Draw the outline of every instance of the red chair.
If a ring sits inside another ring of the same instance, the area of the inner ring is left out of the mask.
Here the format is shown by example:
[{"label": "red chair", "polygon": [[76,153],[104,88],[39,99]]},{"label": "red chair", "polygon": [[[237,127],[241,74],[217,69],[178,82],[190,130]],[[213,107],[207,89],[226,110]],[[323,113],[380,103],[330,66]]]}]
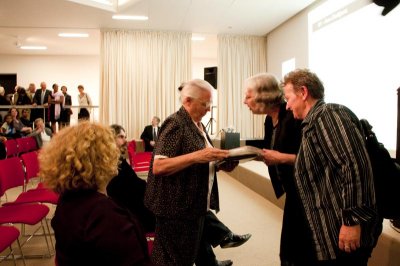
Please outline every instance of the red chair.
[{"label": "red chair", "polygon": [[136,149],[136,142],[137,141],[133,140],[129,142],[128,143],[128,154],[130,163],[135,172],[145,172],[149,171],[150,163],[152,155],[152,152],[137,152]]},{"label": "red chair", "polygon": [[22,260],[23,260],[23,265],[26,265],[24,257],[19,240],[20,232],[16,227],[12,226],[8,226],[0,225],[0,253],[4,251],[8,248],[11,251],[2,258],[0,258],[0,262],[6,260],[11,254],[14,261],[14,265],[16,265],[16,261],[13,249],[12,248],[12,243],[17,242],[18,247],[20,251]]},{"label": "red chair", "polygon": [[27,137],[26,139],[29,152],[30,151],[34,151],[38,150],[37,142],[36,141],[35,137],[31,136],[32,137]]},{"label": "red chair", "polygon": [[[0,209],[0,224],[11,223],[17,223],[22,224],[24,230],[24,225],[40,225],[24,243],[24,244],[34,236],[38,230],[42,229],[50,256],[52,255],[50,249],[48,238],[50,231],[46,217],[50,210],[49,207],[38,202],[44,202],[44,196],[38,193],[32,194],[30,192],[21,192],[15,201],[3,203]],[[19,157],[13,157],[0,160],[0,198],[5,194],[8,189],[21,187],[21,191],[23,191],[25,183],[25,175],[22,163]],[[53,247],[53,243],[51,237],[50,238],[51,247]]]},{"label": "red chair", "polygon": [[22,154],[28,152],[30,148],[29,147],[28,138],[26,137],[23,137],[15,139],[17,143],[18,147],[18,151],[19,153],[17,154]]},{"label": "red chair", "polygon": [[24,167],[19,157],[15,157],[6,159],[0,161],[0,197],[3,196],[8,189],[20,186],[22,190],[21,192],[14,201],[4,203],[3,206],[25,203],[47,203],[56,205],[58,202],[59,195],[52,191],[42,186],[34,189],[26,190],[27,184],[32,176],[37,176],[39,166],[38,168],[37,153],[35,152],[30,152],[21,155],[22,158],[25,165],[26,173],[24,171]]},{"label": "red chair", "polygon": [[154,243],[155,233],[146,233],[146,238],[148,247],[148,251],[149,255],[151,255],[153,248]]},{"label": "red chair", "polygon": [[18,156],[19,150],[18,152],[18,148],[17,141],[14,139],[9,139],[5,142],[6,156],[8,158]]}]

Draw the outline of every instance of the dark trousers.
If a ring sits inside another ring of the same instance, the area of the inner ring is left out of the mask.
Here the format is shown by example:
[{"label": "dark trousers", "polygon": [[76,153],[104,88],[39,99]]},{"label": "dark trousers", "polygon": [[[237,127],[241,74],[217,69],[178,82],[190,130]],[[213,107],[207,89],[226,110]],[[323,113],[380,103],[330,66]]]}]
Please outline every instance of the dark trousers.
[{"label": "dark trousers", "polygon": [[205,217],[204,224],[203,234],[201,239],[198,253],[196,259],[196,266],[211,266],[215,265],[216,258],[212,248],[218,246],[223,239],[232,231],[222,223],[216,216],[212,211],[208,211]]}]

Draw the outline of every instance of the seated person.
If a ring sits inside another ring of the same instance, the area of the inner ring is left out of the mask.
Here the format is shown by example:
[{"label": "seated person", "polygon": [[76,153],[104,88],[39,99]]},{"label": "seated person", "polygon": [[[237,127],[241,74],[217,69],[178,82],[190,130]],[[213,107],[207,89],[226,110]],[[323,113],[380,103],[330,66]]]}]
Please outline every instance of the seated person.
[{"label": "seated person", "polygon": [[34,136],[36,140],[38,148],[42,148],[45,144],[49,142],[52,137],[52,131],[51,129],[46,127],[42,118],[36,118],[34,122],[35,128],[32,133],[27,136]]},{"label": "seated person", "polygon": [[14,127],[13,119],[11,115],[12,114],[7,114],[4,118],[4,122],[2,125],[1,129],[2,135],[8,139],[17,138],[21,137],[21,136],[16,130]]},{"label": "seated person", "polygon": [[30,120],[30,114],[29,109],[22,109],[21,114],[20,120],[25,126],[30,127],[32,128],[33,124]]},{"label": "seated person", "polygon": [[[113,124],[111,128],[114,134],[115,141],[121,152],[119,170],[118,175],[113,178],[109,183],[107,187],[107,194],[119,204],[130,210],[138,218],[146,232],[154,232],[155,226],[155,215],[144,206],[144,195],[146,187],[146,182],[138,177],[132,168],[128,163],[126,157],[127,145],[125,129],[122,126]],[[245,243],[251,236],[251,234],[241,235],[236,235],[217,218],[213,212],[209,211],[206,216],[204,224],[204,244],[200,249],[198,258],[196,260],[196,266],[208,266],[215,262],[215,265],[224,266],[232,265],[232,260],[217,261],[213,252],[211,245],[215,247],[219,245],[223,248],[237,247]]]},{"label": "seated person", "polygon": [[13,119],[13,125],[17,133],[18,133],[22,136],[25,136],[31,133],[32,132],[32,128],[22,123],[22,122],[19,118],[19,114],[17,109],[15,108],[11,108],[10,111],[10,113]]},{"label": "seated person", "polygon": [[152,152],[156,141],[157,139],[158,132],[160,128],[159,124],[160,122],[160,118],[156,116],[155,115],[152,119],[151,125],[147,125],[144,129],[140,137],[144,142],[144,148],[146,152]]},{"label": "seated person", "polygon": [[119,151],[117,147],[111,130],[101,125],[86,121],[74,126],[61,130],[43,150],[39,155],[39,160],[41,168],[41,175],[46,186],[61,195],[51,222],[56,242],[56,265],[60,266],[69,265],[141,265],[145,266],[154,265],[151,261],[148,252],[146,238],[138,220],[127,210],[118,205],[106,195],[106,187],[111,178],[117,174],[118,170]]}]

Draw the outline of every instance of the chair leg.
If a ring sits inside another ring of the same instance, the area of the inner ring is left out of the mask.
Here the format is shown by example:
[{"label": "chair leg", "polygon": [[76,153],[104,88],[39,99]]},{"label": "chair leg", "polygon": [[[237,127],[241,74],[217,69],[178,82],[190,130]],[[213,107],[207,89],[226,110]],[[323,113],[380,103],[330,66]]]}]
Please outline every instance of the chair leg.
[{"label": "chair leg", "polygon": [[23,265],[26,266],[25,259],[22,249],[22,247],[21,247],[19,239],[17,239],[18,248],[19,248],[21,254],[22,262],[23,260]]}]

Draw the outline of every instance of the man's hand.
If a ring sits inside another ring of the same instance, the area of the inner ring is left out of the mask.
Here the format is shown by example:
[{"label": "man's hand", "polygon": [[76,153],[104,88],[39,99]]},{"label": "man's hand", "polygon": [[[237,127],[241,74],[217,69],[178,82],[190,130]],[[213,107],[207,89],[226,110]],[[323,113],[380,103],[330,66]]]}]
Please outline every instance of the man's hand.
[{"label": "man's hand", "polygon": [[348,253],[350,253],[360,247],[361,230],[361,226],[360,225],[350,226],[342,225],[339,234],[339,249],[340,249]]},{"label": "man's hand", "polygon": [[155,144],[155,141],[150,141],[150,144],[153,148]]}]

